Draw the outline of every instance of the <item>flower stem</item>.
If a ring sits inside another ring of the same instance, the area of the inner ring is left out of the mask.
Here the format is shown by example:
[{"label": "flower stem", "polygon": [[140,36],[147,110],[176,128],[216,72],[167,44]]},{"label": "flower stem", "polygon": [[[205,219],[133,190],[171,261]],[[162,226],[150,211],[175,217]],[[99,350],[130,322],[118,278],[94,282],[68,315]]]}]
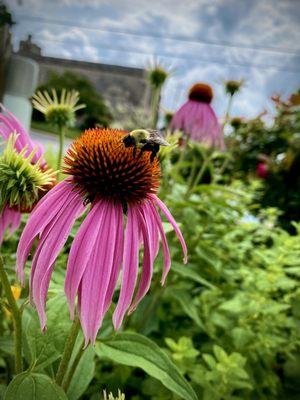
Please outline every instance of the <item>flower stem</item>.
[{"label": "flower stem", "polygon": [[83,341],[77,354],[70,369],[69,373],[64,381],[63,386],[62,386],[65,392],[67,392],[75,372],[83,354],[84,354],[84,341]]},{"label": "flower stem", "polygon": [[0,254],[0,277],[10,309],[13,319],[14,326],[15,360],[15,373],[18,374],[22,372],[23,365],[22,354],[22,316],[21,312],[13,295],[8,277],[4,267],[3,259]]},{"label": "flower stem", "polygon": [[211,161],[213,153],[210,154],[209,153],[205,159],[204,159],[201,167],[193,183],[189,186],[187,190],[186,195],[187,196],[190,194],[194,187],[198,186],[199,182],[200,183],[203,176],[205,172]]},{"label": "flower stem", "polygon": [[80,317],[76,316],[72,324],[70,332],[66,342],[63,354],[58,369],[56,376],[56,382],[60,387],[62,383],[64,378],[67,371],[68,366],[74,347],[80,328],[80,323],[79,318]]},{"label": "flower stem", "polygon": [[158,88],[153,88],[151,103],[151,124],[153,129],[156,129],[159,115],[160,102],[161,96],[161,87],[156,87]]},{"label": "flower stem", "polygon": [[230,95],[229,98],[227,106],[227,111],[226,109],[225,117],[223,125],[223,133],[225,128],[225,127],[227,124],[229,120],[232,104],[234,95]]},{"label": "flower stem", "polygon": [[59,126],[59,150],[57,164],[57,168],[59,172],[58,173],[58,178],[60,174],[60,173],[62,158],[64,147],[64,141],[65,135],[64,128],[63,126]]}]

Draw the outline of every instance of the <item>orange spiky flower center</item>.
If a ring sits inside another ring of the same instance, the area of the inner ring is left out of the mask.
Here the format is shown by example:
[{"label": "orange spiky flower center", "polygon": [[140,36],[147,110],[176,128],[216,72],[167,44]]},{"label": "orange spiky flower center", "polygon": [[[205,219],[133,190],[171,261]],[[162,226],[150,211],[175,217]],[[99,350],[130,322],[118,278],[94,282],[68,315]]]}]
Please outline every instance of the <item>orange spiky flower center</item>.
[{"label": "orange spiky flower center", "polygon": [[207,84],[201,83],[197,83],[192,86],[189,92],[189,100],[191,100],[204,103],[211,103],[211,102],[213,98],[213,91],[211,87]]},{"label": "orange spiky flower center", "polygon": [[126,148],[122,140],[129,133],[123,130],[94,128],[85,131],[82,136],[73,143],[64,159],[66,166],[64,167],[63,172],[72,176],[72,182],[80,191],[84,196],[86,202],[92,202],[96,199],[104,198],[110,200],[121,202],[126,207],[127,204],[140,202],[147,198],[148,194],[156,194],[159,186],[160,173],[159,164],[156,158],[150,163],[150,152],[142,152],[138,149],[134,152],[134,148]]}]

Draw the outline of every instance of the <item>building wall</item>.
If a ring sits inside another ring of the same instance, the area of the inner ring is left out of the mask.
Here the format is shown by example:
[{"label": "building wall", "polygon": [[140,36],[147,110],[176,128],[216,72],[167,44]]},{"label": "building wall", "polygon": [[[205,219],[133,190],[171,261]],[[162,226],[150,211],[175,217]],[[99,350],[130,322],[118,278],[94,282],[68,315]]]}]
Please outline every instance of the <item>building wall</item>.
[{"label": "building wall", "polygon": [[0,27],[0,102],[2,99],[4,91],[5,79],[6,74],[8,62],[11,54],[12,48],[11,43],[11,39],[9,27],[10,26],[6,25]]},{"label": "building wall", "polygon": [[103,64],[49,57],[43,56],[40,48],[32,42],[31,35],[25,40],[20,42],[20,46],[18,54],[31,58],[37,62],[40,70],[39,75],[38,84],[46,83],[52,70],[60,74],[66,71],[71,71],[82,75],[89,79],[95,86],[97,91],[101,94],[110,107],[112,112],[117,119],[118,113],[122,114],[121,109],[123,107],[129,110],[133,107],[144,107],[148,102],[149,95],[147,86],[146,71],[142,69]]}]

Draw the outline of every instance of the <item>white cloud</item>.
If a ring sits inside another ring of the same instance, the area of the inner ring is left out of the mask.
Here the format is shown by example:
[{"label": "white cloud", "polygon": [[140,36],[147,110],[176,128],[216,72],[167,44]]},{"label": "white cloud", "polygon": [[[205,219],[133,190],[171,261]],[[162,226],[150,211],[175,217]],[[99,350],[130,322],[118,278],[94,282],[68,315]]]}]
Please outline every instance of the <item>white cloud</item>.
[{"label": "white cloud", "polygon": [[[300,86],[299,74],[290,72],[300,70],[300,58],[288,53],[277,53],[286,49],[291,49],[293,53],[300,49],[300,43],[298,39],[300,32],[298,21],[300,16],[296,2],[292,0],[253,0],[243,2],[239,0],[189,0],[185,1],[163,0],[84,0],[54,0],[50,2],[43,0],[23,0],[23,6],[18,6],[15,0],[11,7],[17,16],[22,14],[53,21],[48,24],[44,21],[20,19],[14,30],[16,40],[23,39],[30,31],[49,55],[91,61],[142,67],[148,64],[156,54],[167,65],[171,65],[176,71],[166,87],[163,100],[166,107],[175,109],[184,101],[188,87],[197,80],[206,81],[212,84],[216,93],[214,105],[219,115],[223,114],[226,104],[226,99],[223,92],[222,80],[246,78],[247,85],[237,99],[233,112],[253,116],[262,110],[270,95],[276,91],[290,91]],[[122,34],[122,33],[133,33],[137,35]]]}]

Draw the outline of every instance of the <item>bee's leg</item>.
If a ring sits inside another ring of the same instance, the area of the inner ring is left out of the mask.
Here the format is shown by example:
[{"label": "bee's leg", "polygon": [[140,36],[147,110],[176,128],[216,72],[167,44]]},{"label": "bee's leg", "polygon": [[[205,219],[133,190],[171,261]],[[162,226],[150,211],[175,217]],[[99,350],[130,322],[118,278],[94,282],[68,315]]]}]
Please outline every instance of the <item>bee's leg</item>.
[{"label": "bee's leg", "polygon": [[137,149],[135,145],[133,148],[133,157],[135,158],[136,157],[136,153]]},{"label": "bee's leg", "polygon": [[141,147],[138,157],[140,159],[141,158],[143,153],[144,153],[146,149],[145,150],[145,146]]},{"label": "bee's leg", "polygon": [[160,147],[158,146],[160,145],[155,144],[153,147],[153,148],[151,152],[150,158],[150,162],[152,163],[157,155],[158,152]]}]

